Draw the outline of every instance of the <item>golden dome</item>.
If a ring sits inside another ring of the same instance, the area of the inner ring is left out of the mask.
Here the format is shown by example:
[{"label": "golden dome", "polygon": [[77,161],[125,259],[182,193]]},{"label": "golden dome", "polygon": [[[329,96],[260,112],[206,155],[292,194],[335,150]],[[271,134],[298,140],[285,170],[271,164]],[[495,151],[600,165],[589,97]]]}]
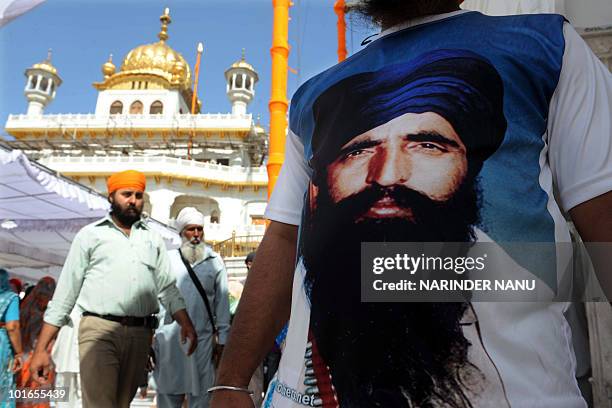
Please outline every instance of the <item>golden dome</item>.
[{"label": "golden dome", "polygon": [[130,51],[124,59],[121,68],[121,73],[148,74],[154,74],[159,75],[165,78],[172,84],[185,89],[190,87],[191,83],[191,76],[189,66],[181,54],[169,47],[163,40],[156,43],[139,46]]},{"label": "golden dome", "polygon": [[33,69],[40,69],[51,73],[55,75],[57,75],[57,70],[51,63],[51,49],[49,49],[47,59],[44,61],[40,63],[35,64],[30,68]]},{"label": "golden dome", "polygon": [[243,68],[256,72],[253,66],[245,61],[245,51],[246,50],[242,49],[242,55],[240,60],[232,64],[230,68]]},{"label": "golden dome", "polygon": [[115,66],[112,62],[112,54],[109,55],[109,60],[105,63],[104,63],[102,67],[102,72],[106,79],[107,78],[114,74],[116,70]]},{"label": "golden dome", "polygon": [[155,43],[142,45],[135,48],[130,51],[123,60],[120,70],[120,74],[124,77],[129,74],[140,75],[157,75],[166,79],[171,85],[176,86],[182,89],[189,89],[191,85],[191,74],[188,64],[181,54],[176,51],[166,44],[168,37],[168,26],[171,22],[168,8],[166,8],[163,15],[159,17],[162,24],[160,33],[158,35],[159,41]]}]

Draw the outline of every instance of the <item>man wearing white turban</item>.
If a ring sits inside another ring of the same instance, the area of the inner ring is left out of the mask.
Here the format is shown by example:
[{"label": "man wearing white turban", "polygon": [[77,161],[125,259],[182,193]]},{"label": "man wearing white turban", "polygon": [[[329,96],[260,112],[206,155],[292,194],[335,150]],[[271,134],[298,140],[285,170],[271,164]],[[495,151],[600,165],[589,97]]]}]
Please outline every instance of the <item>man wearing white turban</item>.
[{"label": "man wearing white turban", "polygon": [[[182,349],[179,338],[179,328],[176,323],[164,324],[156,331],[154,345],[156,364],[154,375],[158,389],[158,408],[181,407],[185,398],[190,408],[208,407],[208,395],[206,390],[214,384],[215,367],[227,337],[230,319],[227,274],[221,257],[205,244],[203,231],[204,215],[193,207],[185,207],[179,213],[174,224],[182,238],[183,244],[179,250],[170,251],[169,255],[179,290],[185,299],[187,310],[193,321],[198,335],[198,346],[193,356],[187,357]],[[206,296],[214,322],[212,322],[205,302],[193,278],[197,279]],[[192,269],[193,274],[188,273],[187,264]]]}]

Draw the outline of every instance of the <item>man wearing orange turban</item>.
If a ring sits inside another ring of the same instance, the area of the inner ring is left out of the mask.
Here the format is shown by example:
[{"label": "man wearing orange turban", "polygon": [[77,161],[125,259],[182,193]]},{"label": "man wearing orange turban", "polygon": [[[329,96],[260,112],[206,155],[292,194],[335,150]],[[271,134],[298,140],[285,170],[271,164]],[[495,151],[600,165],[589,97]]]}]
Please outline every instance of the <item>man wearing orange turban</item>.
[{"label": "man wearing orange turban", "polygon": [[143,173],[133,170],[127,170],[111,175],[107,181],[108,198],[111,205],[111,215],[119,227],[129,234],[132,225],[141,218],[144,202],[144,193],[146,185],[146,178]]},{"label": "man wearing orange turban", "polygon": [[80,230],[75,237],[59,279],[57,288],[44,317],[44,323],[30,367],[30,372],[35,380],[44,384],[50,381],[48,374],[51,362],[47,348],[62,326],[70,322],[69,316],[74,306],[83,311],[79,329],[80,372],[84,407],[128,407],[144,377],[153,331],[158,325],[159,302],[180,326],[181,342],[189,341],[188,354],[192,354],[198,343],[196,333],[173,275],[163,239],[141,218],[144,202],[146,179],[142,173],[132,170],[113,174],[107,181],[108,199],[111,204],[110,214]]},{"label": "man wearing orange turban", "polygon": [[133,170],[127,170],[111,175],[107,181],[107,185],[108,193],[111,194],[117,190],[123,188],[132,189],[137,191],[144,192],[146,185],[146,179],[144,174],[140,172]]}]

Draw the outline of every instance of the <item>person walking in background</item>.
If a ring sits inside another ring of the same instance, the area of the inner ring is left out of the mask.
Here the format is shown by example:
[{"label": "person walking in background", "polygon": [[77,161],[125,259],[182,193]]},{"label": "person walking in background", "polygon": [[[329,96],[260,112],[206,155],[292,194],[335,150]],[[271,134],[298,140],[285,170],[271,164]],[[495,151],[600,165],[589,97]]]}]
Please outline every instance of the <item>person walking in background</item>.
[{"label": "person walking in background", "polygon": [[216,367],[228,334],[230,317],[226,269],[221,257],[205,244],[203,231],[204,215],[192,207],[185,207],[179,213],[176,220],[176,226],[182,238],[183,243],[180,249],[169,252],[172,268],[177,280],[177,285],[186,302],[188,312],[195,323],[199,343],[196,353],[190,357],[186,356],[179,342],[179,328],[176,323],[164,324],[156,332],[154,344],[156,363],[154,376],[158,389],[158,404],[160,408],[180,407],[185,397],[190,408],[208,407],[209,396],[206,390],[213,385]]},{"label": "person walking in background", "polygon": [[22,346],[20,330],[19,313],[19,298],[12,290],[9,284],[8,274],[6,270],[0,268],[0,407],[6,408],[15,406],[14,400],[9,400],[9,392],[15,389],[14,373],[22,368]]},{"label": "person walking in background", "polygon": [[[35,389],[43,386],[36,382],[30,374],[29,369],[32,359],[34,349],[43,324],[43,317],[48,304],[52,297],[56,287],[56,281],[51,277],[46,276],[40,279],[28,297],[22,302],[20,310],[20,318],[21,334],[25,356],[23,368],[17,377],[17,388],[24,388]],[[16,407],[40,408],[49,407],[49,402],[34,404],[18,403]],[[50,382],[52,385],[55,373],[51,370],[50,377]]]},{"label": "person walking in background", "polygon": [[76,304],[83,313],[79,329],[80,373],[84,407],[128,407],[142,381],[149,353],[152,331],[156,326],[160,300],[168,312],[181,325],[181,340],[188,338],[192,344],[187,353],[192,353],[197,345],[196,334],[172,275],[163,239],[150,229],[142,217],[146,179],[143,173],[129,170],[114,174],[107,181],[108,195],[112,210],[107,216],[81,229],[74,238],[59,279],[58,289],[44,317],[45,322],[37,344],[30,370],[35,380],[44,383],[50,382],[48,375],[51,364],[48,348],[62,326],[68,322],[69,314]]}]

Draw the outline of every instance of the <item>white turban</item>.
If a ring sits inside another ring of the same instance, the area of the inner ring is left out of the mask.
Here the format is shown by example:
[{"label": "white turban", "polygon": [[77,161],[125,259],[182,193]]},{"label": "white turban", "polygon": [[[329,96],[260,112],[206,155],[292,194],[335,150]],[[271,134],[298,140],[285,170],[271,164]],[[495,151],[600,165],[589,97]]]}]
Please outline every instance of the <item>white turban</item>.
[{"label": "white turban", "polygon": [[204,226],[204,215],[195,208],[193,207],[184,207],[179,213],[175,221],[175,225],[180,234],[183,230],[187,225],[195,225]]}]

